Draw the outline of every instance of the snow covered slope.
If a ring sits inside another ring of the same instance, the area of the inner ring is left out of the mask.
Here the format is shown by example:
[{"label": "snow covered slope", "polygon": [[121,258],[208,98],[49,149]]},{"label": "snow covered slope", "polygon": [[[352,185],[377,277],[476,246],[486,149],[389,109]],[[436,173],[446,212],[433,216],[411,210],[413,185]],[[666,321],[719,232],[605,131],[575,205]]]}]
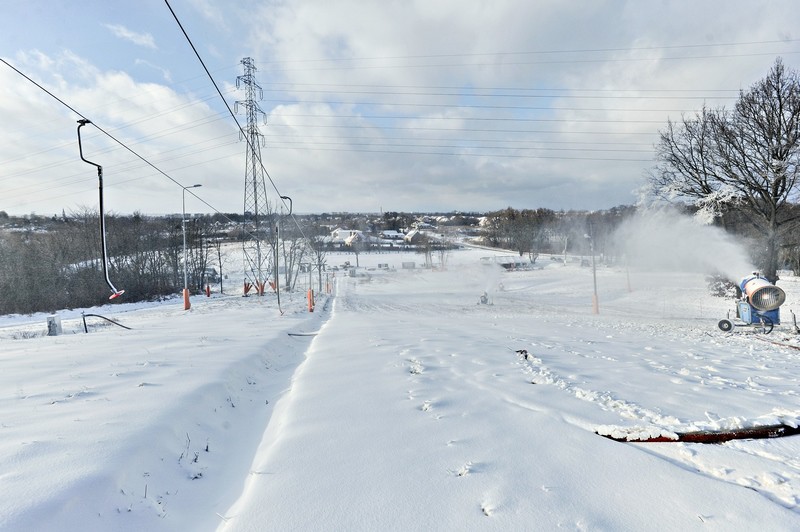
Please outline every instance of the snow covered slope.
[{"label": "snow covered slope", "polygon": [[[95,327],[86,335],[68,314],[62,337],[28,335],[43,316],[0,321],[0,530],[408,530],[639,529],[792,530],[800,523],[800,437],[708,445],[681,443],[617,443],[594,433],[641,434],[799,422],[800,343],[785,325],[761,340],[744,328],[725,335],[715,325],[732,307],[732,301],[708,296],[702,275],[674,272],[655,274],[605,267],[598,269],[599,316],[591,313],[592,269],[540,259],[543,269],[508,272],[479,260],[490,251],[464,250],[451,253],[445,270],[403,270],[399,265],[422,257],[361,254],[362,276],[338,276],[331,297],[320,296],[315,313],[307,313],[301,294],[281,296],[286,314],[278,313],[273,296],[194,298],[191,312],[174,303],[135,309],[109,307],[106,314],[133,328]],[[784,322],[800,305],[800,282],[785,278]],[[489,304],[478,303],[485,290]]]}]

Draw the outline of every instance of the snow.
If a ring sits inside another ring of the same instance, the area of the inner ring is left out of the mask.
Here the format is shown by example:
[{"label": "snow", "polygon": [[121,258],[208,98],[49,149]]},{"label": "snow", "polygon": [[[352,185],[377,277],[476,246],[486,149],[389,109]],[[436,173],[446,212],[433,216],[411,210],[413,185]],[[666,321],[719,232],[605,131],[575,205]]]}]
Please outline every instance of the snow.
[{"label": "snow", "polygon": [[[422,262],[421,254],[359,254],[360,276],[337,274],[331,295],[319,294],[314,313],[307,312],[303,290],[281,294],[282,315],[273,295],[244,297],[229,282],[231,295],[194,296],[188,312],[179,299],[155,304],[115,304],[87,311],[118,320],[130,331],[93,319],[84,334],[79,310],[60,312],[65,334],[45,337],[46,315],[0,316],[0,530],[518,530],[529,529],[628,530],[634,529],[791,530],[800,522],[800,437],[733,441],[716,445],[685,443],[618,443],[596,433],[636,439],[699,430],[800,423],[800,343],[790,321],[800,302],[800,279],[781,275],[788,301],[781,307],[783,324],[767,337],[740,326],[725,334],[715,325],[733,309],[733,300],[709,296],[703,274],[676,270],[660,272],[602,266],[596,271],[600,313],[592,314],[592,269],[539,257],[538,269],[509,272],[480,259],[498,253],[478,248],[450,252],[445,269],[401,269],[402,262]],[[353,258],[328,256],[329,265]],[[490,304],[478,303],[485,290]]]}]

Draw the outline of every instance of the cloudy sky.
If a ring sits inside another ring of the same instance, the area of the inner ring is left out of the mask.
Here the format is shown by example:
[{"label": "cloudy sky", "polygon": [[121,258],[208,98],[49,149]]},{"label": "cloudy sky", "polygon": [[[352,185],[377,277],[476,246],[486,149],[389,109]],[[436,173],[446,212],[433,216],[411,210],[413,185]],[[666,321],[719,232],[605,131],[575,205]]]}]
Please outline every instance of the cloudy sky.
[{"label": "cloudy sky", "polygon": [[[225,102],[245,127],[244,91],[236,84],[245,56],[253,59],[263,115],[261,152],[270,201],[282,194],[291,197],[296,212],[481,211],[504,208],[603,209],[634,202],[653,162],[654,144],[667,119],[696,112],[702,105],[731,107],[740,91],[764,77],[779,56],[790,69],[800,69],[800,33],[795,0],[644,1],[602,0],[407,0],[185,0],[121,2],[102,0],[1,0],[0,11],[0,210],[16,214],[59,214],[97,206],[97,173],[79,158],[76,120],[83,116],[95,123],[81,129],[84,157],[103,166],[106,208],[117,213],[180,213],[183,185],[203,184],[185,196],[189,212],[243,211],[246,147]],[[171,6],[211,75],[210,79],[170,11]]]}]

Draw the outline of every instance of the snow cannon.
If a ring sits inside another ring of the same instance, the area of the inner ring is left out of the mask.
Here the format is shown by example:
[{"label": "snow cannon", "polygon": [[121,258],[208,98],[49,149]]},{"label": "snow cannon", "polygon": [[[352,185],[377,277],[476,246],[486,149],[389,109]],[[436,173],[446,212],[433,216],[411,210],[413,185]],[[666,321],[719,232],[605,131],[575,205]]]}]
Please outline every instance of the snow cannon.
[{"label": "snow cannon", "polygon": [[742,297],[754,308],[763,312],[777,311],[786,299],[786,293],[782,290],[759,275],[755,271],[752,276],[746,277],[739,282],[739,287],[742,291]]},{"label": "snow cannon", "polygon": [[744,300],[748,301],[751,306],[758,311],[766,312],[777,311],[780,306],[785,302],[786,296],[784,291],[780,288],[772,284],[756,272],[751,276],[743,278],[739,284]]},{"label": "snow cannon", "polygon": [[[774,325],[780,324],[779,307],[785,302],[786,296],[785,291],[771,283],[757,272],[753,272],[753,274],[742,279],[738,286],[741,292],[741,299],[737,301],[736,310],[736,317],[743,322],[744,326],[756,325],[756,329],[766,334],[772,331]],[[721,330],[727,332],[732,330],[735,325],[730,319],[722,319],[718,325]]]}]

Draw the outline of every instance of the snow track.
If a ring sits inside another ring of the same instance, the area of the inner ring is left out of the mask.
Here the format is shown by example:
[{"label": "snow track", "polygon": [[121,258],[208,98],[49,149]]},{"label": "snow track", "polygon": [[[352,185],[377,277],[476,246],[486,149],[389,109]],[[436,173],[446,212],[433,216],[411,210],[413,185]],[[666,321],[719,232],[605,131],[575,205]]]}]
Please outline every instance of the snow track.
[{"label": "snow track", "polygon": [[[548,272],[516,272],[503,278],[506,291],[492,291],[491,305],[478,304],[478,296],[486,285],[485,270],[468,267],[454,272],[396,272],[376,278],[340,278],[332,318],[316,338],[286,400],[285,415],[270,421],[270,451],[258,455],[244,496],[227,514],[221,531],[252,530],[267,520],[280,528],[375,530],[441,529],[480,530],[520,529],[535,521],[540,528],[601,529],[637,529],[657,523],[664,528],[725,528],[761,524],[765,517],[782,529],[798,519],[795,465],[781,463],[799,448],[795,442],[778,452],[773,442],[739,442],[716,446],[674,444],[623,445],[594,435],[597,426],[668,433],[679,428],[747,424],[778,415],[775,406],[784,402],[797,374],[756,371],[776,358],[767,346],[754,347],[744,336],[713,336],[692,317],[647,317],[615,308],[610,316],[591,316],[589,307],[543,308],[538,301],[566,289],[565,302],[580,298],[563,284],[547,285]],[[761,445],[773,450],[775,457],[749,451]],[[515,279],[523,279],[526,288],[515,290]],[[649,493],[670,493],[669,502],[663,498]],[[790,408],[780,418],[791,419]]]},{"label": "snow track", "polygon": [[[795,423],[800,413],[800,359],[796,350],[754,340],[751,334],[722,334],[714,327],[730,303],[705,295],[702,277],[631,275],[634,292],[627,292],[625,274],[608,268],[598,271],[601,315],[591,314],[591,271],[557,265],[540,270],[507,273],[482,266],[475,251],[456,252],[447,271],[375,271],[364,277],[338,277],[333,299],[319,298],[316,312],[308,313],[302,297],[286,293],[283,316],[269,297],[197,299],[188,313],[177,302],[123,314],[117,305],[109,313],[134,329],[96,328],[90,334],[72,333],[73,320],[65,320],[67,333],[58,337],[28,336],[22,324],[2,328],[0,416],[0,529],[62,530],[503,530],[545,529],[594,530],[795,529],[800,516],[800,437],[710,444],[623,444],[595,435],[599,426],[624,434]],[[791,279],[784,280],[788,296],[796,294]]]},{"label": "snow track", "polygon": [[[591,403],[606,411],[617,413],[628,423],[623,426],[598,426],[591,428],[605,434],[634,439],[643,439],[661,436],[674,437],[676,432],[745,428],[781,422],[796,427],[800,421],[800,409],[784,410],[778,407],[755,418],[734,417],[724,418],[710,412],[704,412],[704,419],[679,418],[658,408],[653,409],[623,398],[608,390],[594,390],[578,384],[575,380],[561,375],[543,359],[557,359],[564,354],[616,363],[621,357],[602,356],[597,353],[586,355],[564,346],[551,343],[535,345],[531,348],[543,355],[537,356],[528,351],[518,354],[521,372],[532,377],[532,384],[552,386],[577,399]],[[770,441],[733,441],[711,448],[697,444],[646,444],[646,451],[686,468],[726,482],[751,488],[771,500],[791,508],[797,507],[800,490],[800,461],[796,460],[797,437],[786,445]],[[772,395],[796,396],[796,378],[785,378],[775,375],[759,376],[758,369],[768,361],[777,361],[774,350],[753,347],[743,335],[714,338],[713,343],[723,343],[730,352],[745,345],[740,362],[731,368],[733,357],[726,363],[718,359],[712,366],[697,348],[683,353],[673,353],[669,360],[680,363],[678,368],[646,356],[640,359],[655,372],[646,380],[653,384],[653,376],[668,376],[669,382],[656,386],[660,394],[669,394],[669,384],[692,387],[696,389],[719,390],[765,397]],[[591,426],[587,419],[576,421],[579,426]],[[735,464],[747,464],[747,468],[732,468],[729,464]],[[688,332],[702,339],[704,332]],[[769,381],[770,385],[760,384],[758,380]],[[787,358],[791,361],[792,353],[783,353]],[[776,383],[785,385],[775,390]],[[652,354],[652,348],[644,352]]]}]

